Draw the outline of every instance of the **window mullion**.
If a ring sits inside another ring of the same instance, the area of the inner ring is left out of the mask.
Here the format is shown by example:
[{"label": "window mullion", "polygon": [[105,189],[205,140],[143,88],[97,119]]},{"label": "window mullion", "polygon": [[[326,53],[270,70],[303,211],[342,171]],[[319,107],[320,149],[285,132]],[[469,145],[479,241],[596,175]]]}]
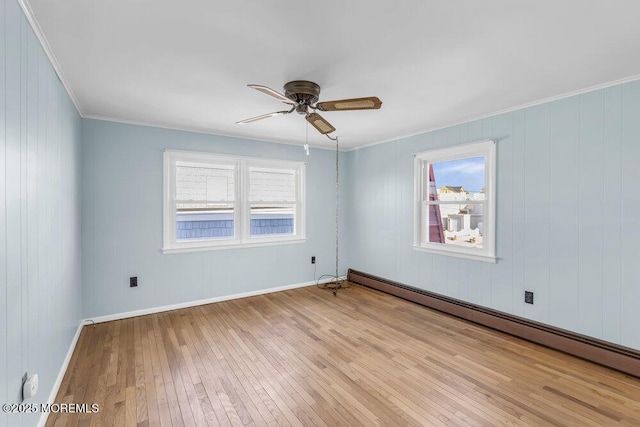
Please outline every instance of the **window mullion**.
[{"label": "window mullion", "polygon": [[248,166],[246,161],[239,161],[237,166],[239,179],[238,192],[236,198],[239,209],[237,221],[238,231],[238,237],[241,242],[247,242],[249,238],[250,209],[248,205],[249,189],[249,175]]},{"label": "window mullion", "polygon": [[177,207],[176,182],[176,157],[171,156],[169,161],[170,163],[169,167],[170,169],[168,186],[167,190],[168,192],[167,196],[169,201],[170,206],[168,230],[169,236],[169,240],[174,245],[177,241],[176,221],[177,217]]},{"label": "window mullion", "polygon": [[294,225],[294,235],[299,237],[305,229],[306,225],[302,207],[304,202],[305,192],[303,176],[305,167],[304,165],[297,168],[296,173],[296,199]]},{"label": "window mullion", "polygon": [[177,208],[178,202],[175,198],[172,200],[171,213],[170,228],[169,230],[171,242],[177,243]]}]

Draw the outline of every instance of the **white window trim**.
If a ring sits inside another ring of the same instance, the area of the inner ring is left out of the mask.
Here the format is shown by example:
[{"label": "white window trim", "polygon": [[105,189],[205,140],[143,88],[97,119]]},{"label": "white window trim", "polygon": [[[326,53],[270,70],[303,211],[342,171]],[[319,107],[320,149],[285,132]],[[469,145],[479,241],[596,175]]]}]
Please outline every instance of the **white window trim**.
[{"label": "white window trim", "polygon": [[[496,247],[496,153],[496,142],[492,140],[485,140],[477,142],[421,152],[415,155],[414,162],[414,236],[413,249],[417,251],[462,258],[492,263],[496,263],[497,259],[495,251]],[[478,156],[485,156],[485,192],[487,200],[485,206],[485,236],[482,249],[468,248],[438,243],[424,242],[421,235],[424,230],[422,219],[422,207],[425,182],[423,165],[427,162],[432,163],[447,161]]]},{"label": "white window trim", "polygon": [[[164,254],[268,246],[301,243],[306,242],[306,164],[302,162],[267,159],[199,152],[165,149],[163,153],[163,247],[161,251]],[[184,242],[177,242],[176,235],[176,212],[174,205],[176,165],[176,161],[208,161],[220,164],[233,164],[237,167],[234,215],[234,239],[214,239]],[[292,169],[296,170],[296,188],[297,192],[295,234],[286,236],[250,237],[250,221],[249,180],[249,167],[258,167]]]}]

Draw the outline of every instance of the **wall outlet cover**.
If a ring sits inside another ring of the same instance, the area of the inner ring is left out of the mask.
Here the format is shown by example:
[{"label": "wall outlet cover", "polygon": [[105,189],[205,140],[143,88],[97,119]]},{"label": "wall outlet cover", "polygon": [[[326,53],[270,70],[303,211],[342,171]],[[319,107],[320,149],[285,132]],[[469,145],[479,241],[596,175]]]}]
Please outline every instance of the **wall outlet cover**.
[{"label": "wall outlet cover", "polygon": [[33,374],[28,376],[26,380],[23,385],[23,400],[31,398],[35,396],[38,390],[39,385],[38,374]]},{"label": "wall outlet cover", "polygon": [[532,304],[534,303],[534,293],[531,291],[525,291],[525,297],[524,299],[525,303]]}]

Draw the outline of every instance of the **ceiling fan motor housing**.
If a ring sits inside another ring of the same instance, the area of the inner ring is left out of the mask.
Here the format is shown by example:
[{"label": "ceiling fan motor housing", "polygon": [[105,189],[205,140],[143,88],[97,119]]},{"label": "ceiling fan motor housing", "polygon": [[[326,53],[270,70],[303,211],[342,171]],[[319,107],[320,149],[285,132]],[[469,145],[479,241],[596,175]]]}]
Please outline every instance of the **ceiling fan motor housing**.
[{"label": "ceiling fan motor housing", "polygon": [[308,106],[313,105],[319,98],[320,90],[320,86],[313,82],[301,80],[296,80],[285,84],[284,87],[286,97],[296,102],[296,112],[300,114],[308,114]]}]

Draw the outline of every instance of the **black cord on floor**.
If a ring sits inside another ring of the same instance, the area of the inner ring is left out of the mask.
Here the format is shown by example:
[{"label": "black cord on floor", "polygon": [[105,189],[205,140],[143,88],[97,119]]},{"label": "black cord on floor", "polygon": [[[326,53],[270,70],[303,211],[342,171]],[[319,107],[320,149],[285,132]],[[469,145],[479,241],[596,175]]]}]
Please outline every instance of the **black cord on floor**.
[{"label": "black cord on floor", "polygon": [[[336,297],[338,291],[344,289],[348,289],[352,286],[351,283],[346,280],[346,278],[342,278],[338,276],[329,274],[326,274],[319,277],[316,286],[320,289],[331,290]],[[322,279],[331,278],[328,282],[321,283]]]}]

